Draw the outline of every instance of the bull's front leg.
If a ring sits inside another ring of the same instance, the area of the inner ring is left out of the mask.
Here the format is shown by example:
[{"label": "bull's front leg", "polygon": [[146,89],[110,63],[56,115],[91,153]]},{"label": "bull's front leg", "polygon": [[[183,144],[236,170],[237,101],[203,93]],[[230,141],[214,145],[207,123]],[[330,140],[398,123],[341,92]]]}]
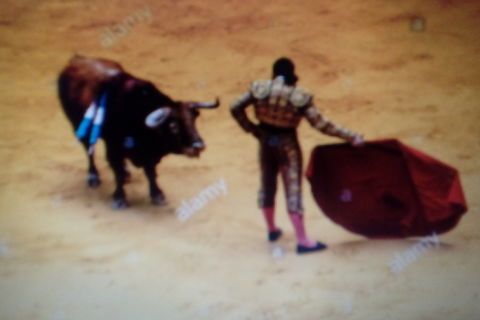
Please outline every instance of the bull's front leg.
[{"label": "bull's front leg", "polygon": [[156,180],[156,168],[155,170],[156,165],[155,164],[152,164],[144,166],[144,171],[149,183],[149,190],[152,204],[162,206],[160,205],[165,205],[166,203],[165,197],[163,192],[158,186]]},{"label": "bull's front leg", "polygon": [[93,188],[97,188],[101,183],[99,174],[95,164],[94,157],[94,153],[92,148],[92,152],[89,151],[90,146],[87,141],[83,138],[82,143],[87,155],[88,166],[87,181],[87,186]]},{"label": "bull's front leg", "polygon": [[88,161],[89,165],[88,166],[87,185],[92,188],[97,188],[101,183],[100,177],[94,161],[94,156],[93,152],[90,154],[88,154]]},{"label": "bull's front leg", "polygon": [[127,175],[124,164],[124,157],[121,148],[117,148],[107,145],[107,159],[114,173],[116,183],[116,187],[113,194],[113,201],[112,206],[114,210],[124,209],[129,206],[124,189],[124,185],[127,179]]}]

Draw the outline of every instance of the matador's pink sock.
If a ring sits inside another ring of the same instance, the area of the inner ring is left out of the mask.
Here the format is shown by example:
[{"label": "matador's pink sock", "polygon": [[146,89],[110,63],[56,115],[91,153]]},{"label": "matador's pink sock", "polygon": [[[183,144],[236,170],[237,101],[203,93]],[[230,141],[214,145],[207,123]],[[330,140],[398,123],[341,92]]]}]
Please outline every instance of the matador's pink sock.
[{"label": "matador's pink sock", "polygon": [[275,209],[274,207],[270,207],[268,208],[262,208],[263,213],[267,226],[269,232],[273,232],[277,230],[276,226],[274,221]]},{"label": "matador's pink sock", "polygon": [[307,237],[304,224],[303,215],[297,212],[289,212],[289,216],[292,223],[294,227],[298,244],[304,247],[311,248],[316,247],[318,242],[312,241]]},{"label": "matador's pink sock", "polygon": [[282,235],[282,231],[278,228],[275,225],[274,218],[275,210],[274,206],[269,208],[263,208],[262,210],[264,215],[268,230],[268,240],[271,242],[277,241],[281,236]]}]

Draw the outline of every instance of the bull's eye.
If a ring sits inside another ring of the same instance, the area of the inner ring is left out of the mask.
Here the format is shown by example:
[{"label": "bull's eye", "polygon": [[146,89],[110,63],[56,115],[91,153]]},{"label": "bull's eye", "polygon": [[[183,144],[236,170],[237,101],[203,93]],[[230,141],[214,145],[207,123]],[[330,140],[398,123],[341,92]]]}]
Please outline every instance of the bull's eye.
[{"label": "bull's eye", "polygon": [[177,134],[179,133],[179,127],[177,122],[173,121],[171,122],[170,122],[169,126],[172,133]]}]

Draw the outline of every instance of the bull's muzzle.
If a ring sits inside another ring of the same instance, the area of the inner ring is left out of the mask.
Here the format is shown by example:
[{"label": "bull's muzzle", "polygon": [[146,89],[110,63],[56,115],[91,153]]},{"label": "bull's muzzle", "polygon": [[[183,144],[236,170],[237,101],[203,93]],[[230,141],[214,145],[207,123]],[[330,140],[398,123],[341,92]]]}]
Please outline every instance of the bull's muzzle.
[{"label": "bull's muzzle", "polygon": [[205,150],[205,145],[202,140],[197,140],[189,147],[184,149],[184,154],[188,156],[188,157],[192,157],[196,158],[199,157],[201,152]]},{"label": "bull's muzzle", "polygon": [[205,148],[205,144],[201,141],[197,141],[193,143],[192,146],[195,149],[200,149],[198,150],[203,151]]}]

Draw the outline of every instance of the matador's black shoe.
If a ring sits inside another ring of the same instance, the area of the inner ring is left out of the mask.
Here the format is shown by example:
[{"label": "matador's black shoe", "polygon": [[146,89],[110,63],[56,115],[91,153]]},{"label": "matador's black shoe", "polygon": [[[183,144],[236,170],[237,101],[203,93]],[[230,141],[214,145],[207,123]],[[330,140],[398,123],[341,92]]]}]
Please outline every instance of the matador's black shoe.
[{"label": "matador's black shoe", "polygon": [[317,242],[316,246],[312,247],[308,247],[300,245],[297,245],[297,253],[300,254],[308,253],[313,252],[320,251],[326,249],[327,247],[326,245],[320,242]]},{"label": "matador's black shoe", "polygon": [[270,242],[274,242],[278,240],[281,236],[282,234],[282,230],[277,228],[276,230],[268,233],[268,239]]}]

